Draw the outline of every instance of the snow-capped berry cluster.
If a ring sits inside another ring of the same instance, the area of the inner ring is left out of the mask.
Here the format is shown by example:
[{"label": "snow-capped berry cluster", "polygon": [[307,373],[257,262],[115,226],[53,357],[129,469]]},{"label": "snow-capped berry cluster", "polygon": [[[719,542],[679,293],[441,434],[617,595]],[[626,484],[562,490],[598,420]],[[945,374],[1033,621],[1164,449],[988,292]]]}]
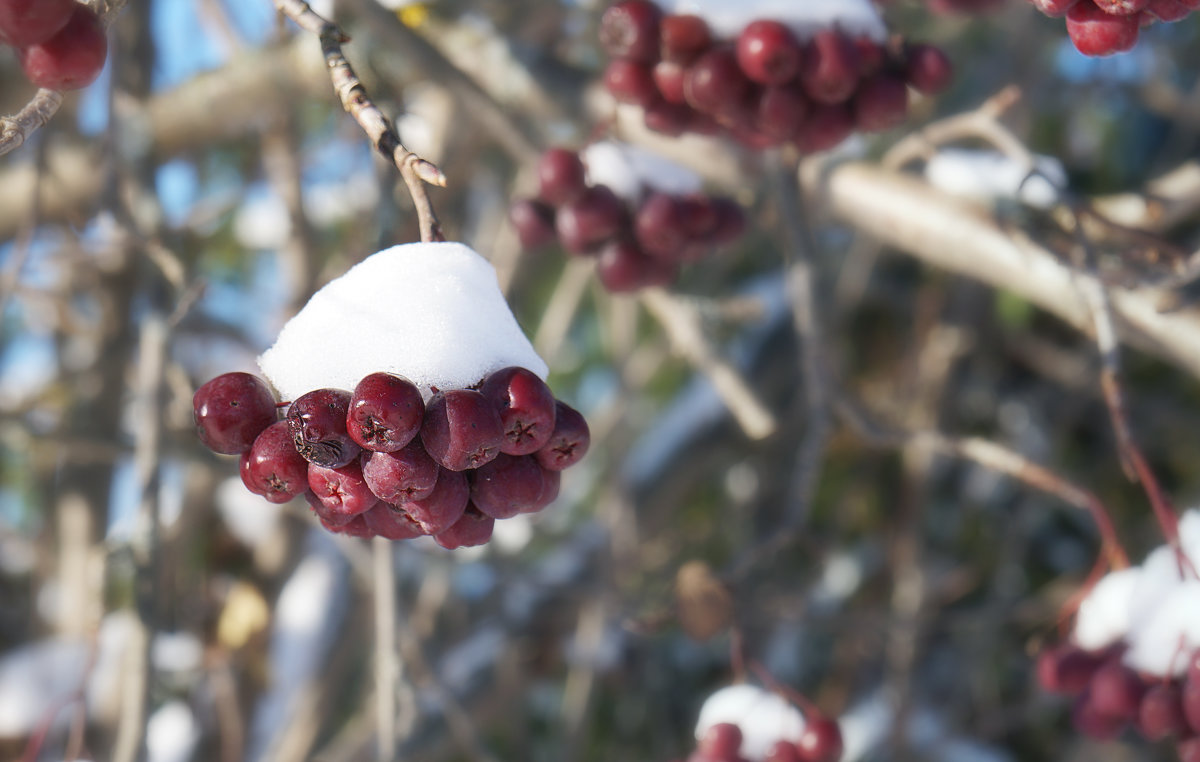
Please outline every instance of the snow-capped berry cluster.
[{"label": "snow-capped berry cluster", "polygon": [[803,2],[734,3],[711,0],[660,0],[623,0],[608,8],[601,19],[600,40],[612,59],[604,74],[604,85],[617,101],[642,107],[647,127],[673,137],[688,132],[728,135],[755,149],[792,143],[807,152],[833,147],[854,131],[875,132],[894,127],[907,117],[908,85],[923,93],[937,93],[949,84],[952,72],[948,59],[939,49],[926,45],[888,45],[883,23],[868,0],[807,0]]},{"label": "snow-capped berry cluster", "polygon": [[1075,697],[1073,719],[1080,732],[1098,739],[1111,739],[1130,726],[1147,740],[1175,739],[1181,760],[1200,762],[1200,580],[1193,559],[1200,559],[1200,512],[1188,511],[1179,522],[1180,548],[1162,546],[1150,554],[1142,565],[1111,572],[1099,580],[1080,605],[1071,636],[1066,642],[1048,647],[1038,656],[1037,675],[1044,690]]},{"label": "snow-capped berry cluster", "polygon": [[695,732],[697,746],[685,762],[839,762],[843,753],[843,741],[839,723],[806,702],[804,712],[780,696],[749,684],[739,684],[720,689],[706,700],[701,709]]},{"label": "snow-capped berry cluster", "polygon": [[1066,29],[1073,44],[1081,53],[1091,56],[1104,56],[1130,50],[1137,42],[1140,28],[1153,21],[1172,22],[1180,20],[1200,8],[1200,0],[1028,0],[1049,17],[1066,17]]},{"label": "snow-capped berry cluster", "polygon": [[0,0],[0,42],[16,48],[18,60],[25,75],[34,86],[56,90],[70,90],[85,87],[96,79],[103,67],[107,54],[107,38],[99,17],[89,6],[74,0]]},{"label": "snow-capped berry cluster", "polygon": [[539,186],[538,198],[518,200],[510,209],[510,217],[526,249],[536,249],[557,241],[571,254],[596,257],[598,279],[611,292],[627,292],[654,285],[665,286],[674,281],[681,265],[700,259],[718,247],[732,243],[745,231],[743,210],[732,199],[704,195],[700,176],[655,154],[627,144],[607,141],[592,144],[580,154],[566,149],[551,149],[541,157],[537,170]]},{"label": "snow-capped berry cluster", "polygon": [[[486,543],[496,520],[542,509],[557,495],[561,471],[582,458],[590,443],[587,423],[576,410],[556,399],[543,380],[547,369],[518,326],[499,289],[494,269],[478,254],[462,244],[442,242],[399,245],[369,257],[318,291],[284,327],[274,345],[258,359],[265,376],[289,403],[278,405],[268,383],[247,373],[227,373],[200,387],[193,400],[200,439],[216,452],[241,455],[241,476],[248,489],[278,503],[304,494],[327,529],[334,532],[401,539],[429,533],[446,548]],[[276,409],[286,407],[285,419],[277,420]]]},{"label": "snow-capped berry cluster", "polygon": [[446,548],[483,544],[490,538],[495,520],[541,510],[558,496],[561,471],[579,461],[589,448],[588,426],[579,412],[555,398],[544,382],[527,368],[509,367],[486,376],[476,389],[438,390],[426,405],[415,383],[381,371],[364,377],[352,391],[329,388],[314,390],[289,403],[284,420],[276,420],[276,402],[265,381],[246,373],[226,373],[201,386],[194,395],[194,416],[201,440],[217,453],[240,454],[240,475],[247,489],[279,504],[303,495],[327,530],[363,537],[380,536],[395,540],[431,535]]}]

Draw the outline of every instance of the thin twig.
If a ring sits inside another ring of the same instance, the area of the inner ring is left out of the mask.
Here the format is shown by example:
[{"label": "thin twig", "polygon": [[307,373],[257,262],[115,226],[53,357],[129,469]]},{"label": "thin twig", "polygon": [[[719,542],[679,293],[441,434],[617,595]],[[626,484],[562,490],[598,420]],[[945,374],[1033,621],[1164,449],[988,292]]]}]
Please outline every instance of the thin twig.
[{"label": "thin twig", "polygon": [[764,439],[773,434],[777,427],[775,416],[767,409],[737,370],[717,354],[705,336],[697,309],[660,288],[650,288],[642,291],[640,297],[643,304],[664,328],[674,349],[695,367],[707,376],[735,419],[746,434],[753,439]]},{"label": "thin twig", "polygon": [[844,393],[836,402],[836,410],[843,419],[868,441],[887,446],[910,445],[942,455],[972,462],[1015,479],[1033,488],[1054,496],[1072,506],[1088,511],[1095,522],[1103,544],[1103,552],[1112,568],[1128,567],[1128,558],[1118,538],[1107,509],[1095,494],[1015,452],[996,443],[977,437],[953,438],[931,430],[913,431],[885,427],[874,421],[861,405]]},{"label": "thin twig", "polygon": [[1020,88],[1010,85],[990,97],[974,110],[954,115],[932,123],[898,141],[884,156],[881,163],[885,168],[898,169],[916,158],[927,158],[939,145],[967,138],[981,138],[1031,171],[1034,167],[1031,151],[998,119],[1021,98]]},{"label": "thin twig", "polygon": [[446,177],[437,166],[405,148],[391,122],[374,103],[342,51],[342,45],[350,39],[338,26],[315,13],[307,3],[300,0],[274,0],[275,7],[304,29],[318,36],[335,91],[344,108],[360,125],[378,152],[394,164],[400,172],[414,203],[421,231],[421,240],[427,242],[445,240],[428,194],[426,184],[445,187]]}]

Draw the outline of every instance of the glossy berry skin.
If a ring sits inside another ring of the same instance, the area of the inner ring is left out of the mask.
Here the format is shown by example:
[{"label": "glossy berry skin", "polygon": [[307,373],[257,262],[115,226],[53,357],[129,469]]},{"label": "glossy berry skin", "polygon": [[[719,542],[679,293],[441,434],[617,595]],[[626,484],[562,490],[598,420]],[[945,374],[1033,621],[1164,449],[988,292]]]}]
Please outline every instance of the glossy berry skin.
[{"label": "glossy berry skin", "polygon": [[99,76],[107,56],[107,37],[98,17],[88,6],[77,4],[66,25],[46,41],[18,49],[18,60],[26,77],[38,87],[56,90],[74,90],[88,86]]},{"label": "glossy berry skin", "polygon": [[561,401],[557,401],[555,429],[546,445],[535,454],[539,464],[547,470],[560,471],[578,462],[586,453],[590,444],[590,432],[585,419],[578,411]]},{"label": "glossy berry skin", "polygon": [[512,456],[501,454],[497,458],[473,471],[470,477],[471,502],[483,513],[497,519],[509,518],[527,510],[537,503],[542,493],[542,470],[533,456]]},{"label": "glossy berry skin", "polygon": [[896,126],[903,122],[907,115],[907,103],[908,97],[906,84],[899,76],[886,72],[881,72],[862,81],[852,101],[855,124],[860,131],[875,132],[886,130]]},{"label": "glossy berry skin", "polygon": [[685,211],[682,201],[671,195],[663,193],[652,193],[644,199],[637,211],[634,222],[634,229],[638,244],[647,254],[670,261],[675,261],[687,242],[685,226]]},{"label": "glossy berry skin", "polygon": [[601,18],[599,33],[600,42],[610,56],[645,63],[655,63],[659,54],[659,25],[662,14],[658,6],[648,0],[623,0],[609,7]]},{"label": "glossy berry skin", "polygon": [[272,503],[284,503],[308,490],[308,463],[295,451],[287,424],[283,421],[278,421],[265,429],[255,440],[251,448],[244,456],[239,470],[244,484],[250,491],[262,496]]},{"label": "glossy berry skin", "polygon": [[362,448],[378,452],[395,452],[407,446],[419,433],[424,411],[424,402],[419,389],[409,380],[389,373],[377,372],[364,377],[356,386],[348,405],[346,424],[347,434]]},{"label": "glossy berry skin", "polygon": [[751,92],[751,83],[739,67],[735,52],[727,46],[710,50],[690,65],[685,73],[684,82],[684,92],[686,100],[694,108],[707,114],[716,114],[726,110],[733,104],[743,102]]},{"label": "glossy berry skin", "polygon": [[367,511],[379,502],[364,480],[361,468],[357,460],[337,468],[327,468],[311,463],[308,468],[308,484],[313,493],[327,511],[341,517],[356,516]]},{"label": "glossy berry skin", "polygon": [[801,55],[800,45],[787,27],[778,22],[769,20],[757,20],[750,23],[739,35],[736,44],[736,56],[742,71],[753,81],[767,85],[779,85],[793,79],[799,70]]},{"label": "glossy berry skin", "polygon": [[821,716],[809,716],[799,738],[794,744],[802,762],[836,762],[841,759],[843,752],[843,740],[839,725],[835,720]]},{"label": "glossy berry skin", "polygon": [[504,441],[504,428],[499,412],[480,392],[467,389],[441,390],[430,399],[420,435],[426,451],[441,467],[454,471],[460,471],[481,466],[497,456]]},{"label": "glossy berry skin", "polygon": [[414,441],[402,449],[393,453],[381,452],[364,453],[360,463],[364,479],[374,495],[384,502],[397,505],[428,497],[433,490],[438,477],[439,467],[428,454],[420,441]]},{"label": "glossy berry skin", "polygon": [[667,286],[677,277],[677,268],[674,264],[655,257],[651,257],[634,242],[626,239],[620,239],[608,243],[601,251],[597,259],[596,275],[604,287],[611,293],[627,293],[651,286]]},{"label": "glossy berry skin", "polygon": [[303,493],[305,499],[313,513],[319,520],[324,528],[342,526],[357,518],[359,514],[342,514],[330,510],[310,488]]},{"label": "glossy berry skin", "polygon": [[21,48],[45,42],[66,26],[77,6],[76,0],[4,0],[0,5],[0,42]]},{"label": "glossy berry skin", "polygon": [[1036,8],[1046,15],[1053,17],[1060,17],[1065,16],[1070,9],[1079,0],[1030,0]]},{"label": "glossy berry skin", "polygon": [[540,158],[537,165],[537,173],[539,185],[539,198],[546,203],[556,207],[578,198],[586,190],[585,168],[577,152],[560,148],[547,150]]},{"label": "glossy berry skin", "polygon": [[1106,13],[1091,0],[1080,0],[1067,12],[1066,25],[1068,35],[1079,52],[1091,56],[1105,56],[1129,50],[1137,43],[1140,23],[1137,16],[1119,16]]},{"label": "glossy berry skin", "polygon": [[434,536],[435,541],[444,548],[449,549],[476,546],[484,544],[490,539],[494,529],[495,519],[480,512],[476,507],[469,505],[463,515],[452,525]]},{"label": "glossy berry skin", "polygon": [[541,474],[542,489],[537,500],[522,509],[521,513],[531,513],[539,511],[550,505],[559,496],[561,484],[561,472],[547,470],[543,468]]},{"label": "glossy berry skin", "polygon": [[350,391],[326,388],[308,392],[293,402],[289,409],[286,419],[290,427],[296,449],[308,462],[327,468],[338,468],[346,465],[357,459],[362,449],[350,436],[347,431],[346,422],[352,395]]},{"label": "glossy berry skin", "polygon": [[498,410],[503,425],[505,440],[501,447],[501,452],[510,455],[526,455],[537,451],[547,442],[554,428],[555,398],[546,383],[536,374],[523,367],[511,366],[491,373],[484,380],[478,391]]},{"label": "glossy berry skin", "polygon": [[620,102],[644,107],[648,107],[659,101],[660,97],[653,76],[654,66],[625,59],[615,59],[608,64],[603,75],[604,86]]},{"label": "glossy berry skin", "polygon": [[552,244],[557,238],[555,227],[555,211],[549,204],[533,199],[524,199],[516,202],[510,207],[509,219],[516,231],[523,248],[528,251],[536,251]]},{"label": "glossy berry skin", "polygon": [[209,449],[221,454],[238,454],[248,451],[259,434],[277,420],[276,406],[273,394],[264,382],[253,374],[234,372],[218,376],[202,385],[195,393],[193,399],[194,420],[199,438]]},{"label": "glossy berry skin", "polygon": [[447,469],[439,469],[434,488],[426,498],[405,503],[404,509],[426,534],[436,534],[448,528],[461,517],[467,506],[470,496],[470,485],[466,472],[458,472]]}]

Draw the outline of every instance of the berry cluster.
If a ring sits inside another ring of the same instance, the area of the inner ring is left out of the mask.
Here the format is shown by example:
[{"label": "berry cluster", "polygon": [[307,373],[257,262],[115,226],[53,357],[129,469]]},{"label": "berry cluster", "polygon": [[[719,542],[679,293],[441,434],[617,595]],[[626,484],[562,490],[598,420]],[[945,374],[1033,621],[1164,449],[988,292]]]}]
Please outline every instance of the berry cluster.
[{"label": "berry cluster", "polygon": [[[829,718],[813,716],[811,712],[806,719],[804,729],[797,740],[777,740],[770,747],[761,762],[839,762],[843,752],[843,744],[840,728],[837,722]],[[727,722],[710,725],[698,741],[696,748],[687,758],[687,762],[748,762],[741,752],[743,741],[743,731],[737,724]]]},{"label": "berry cluster", "polygon": [[1044,649],[1038,658],[1037,675],[1040,684],[1045,691],[1073,697],[1075,701],[1072,718],[1077,731],[1097,740],[1108,740],[1118,737],[1128,726],[1148,741],[1176,739],[1180,759],[1184,762],[1200,762],[1200,658],[1193,658],[1184,676],[1174,678],[1141,674],[1123,662],[1124,649],[1118,646],[1094,651],[1084,649],[1073,643],[1067,642]]},{"label": "berry cluster", "polygon": [[1058,17],[1065,16],[1067,32],[1073,44],[1081,53],[1091,56],[1104,56],[1130,50],[1137,42],[1140,27],[1155,21],[1171,22],[1180,20],[1200,8],[1200,0],[1028,0],[1047,16]]},{"label": "berry cluster", "polygon": [[745,221],[741,208],[731,199],[694,193],[679,194],[643,189],[634,200],[625,200],[604,183],[588,184],[586,167],[579,153],[565,149],[551,149],[541,157],[537,169],[539,188],[538,198],[519,200],[512,207],[509,214],[524,247],[533,250],[557,241],[571,254],[596,257],[599,281],[611,292],[627,292],[654,285],[663,286],[673,282],[682,264],[698,260],[717,246],[729,245],[744,233]]},{"label": "berry cluster", "polygon": [[85,87],[96,79],[103,67],[107,54],[107,38],[99,17],[90,7],[75,0],[0,0],[0,42],[16,48],[20,65],[29,81],[38,87],[56,90],[71,90]]},{"label": "berry cluster", "polygon": [[601,19],[600,40],[612,59],[604,74],[605,87],[618,101],[643,107],[646,127],[674,137],[686,132],[728,135],[755,149],[792,143],[805,152],[834,147],[854,131],[874,132],[893,128],[907,117],[908,85],[923,93],[937,93],[949,84],[952,72],[948,59],[939,49],[928,45],[886,46],[867,36],[852,37],[831,25],[802,40],[786,24],[770,19],[753,20],[732,40],[719,40],[705,20],[697,15],[665,14],[650,0],[623,0],[608,8]]},{"label": "berry cluster", "polygon": [[[426,404],[417,386],[400,376],[380,372],[365,376],[352,391],[330,388],[314,390],[280,406],[266,383],[254,375],[239,372],[223,374],[199,387],[193,398],[196,428],[203,443],[218,454],[239,454],[241,479],[249,490],[277,504],[304,495],[323,526],[331,532],[397,540],[431,534],[446,549],[484,544],[491,536],[495,520],[541,510],[557,497],[562,470],[582,459],[590,443],[588,425],[577,411],[557,399],[539,376],[522,367],[509,367],[489,374],[474,388],[436,391]],[[286,416],[278,421],[277,409],[287,406]]]}]

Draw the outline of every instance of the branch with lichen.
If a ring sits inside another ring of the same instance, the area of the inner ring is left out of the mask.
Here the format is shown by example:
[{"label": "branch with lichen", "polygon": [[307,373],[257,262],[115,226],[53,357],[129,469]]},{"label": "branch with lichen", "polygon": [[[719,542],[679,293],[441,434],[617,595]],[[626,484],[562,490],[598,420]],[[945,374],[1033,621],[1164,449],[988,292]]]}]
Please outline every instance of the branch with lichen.
[{"label": "branch with lichen", "polygon": [[372,100],[342,51],[342,44],[351,39],[338,26],[319,15],[303,0],[273,0],[276,9],[291,19],[303,29],[318,36],[334,89],[343,107],[363,129],[377,151],[394,164],[400,172],[414,203],[421,232],[421,241],[445,240],[427,192],[426,183],[444,188],[447,179],[438,167],[405,147],[392,123]]}]

